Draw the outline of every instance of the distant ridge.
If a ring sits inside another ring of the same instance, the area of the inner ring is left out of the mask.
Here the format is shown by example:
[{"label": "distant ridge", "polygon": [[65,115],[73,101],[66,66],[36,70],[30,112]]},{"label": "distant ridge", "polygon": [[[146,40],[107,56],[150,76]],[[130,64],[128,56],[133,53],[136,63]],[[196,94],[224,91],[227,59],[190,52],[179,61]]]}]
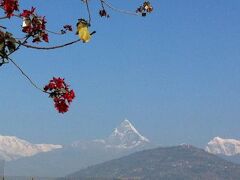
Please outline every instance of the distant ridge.
[{"label": "distant ridge", "polygon": [[239,180],[240,174],[240,166],[229,162],[220,158],[201,149],[196,148],[190,145],[184,145],[180,146],[163,148],[159,148],[148,150],[141,151],[124,157],[86,168],[79,171],[68,176],[71,179],[77,178],[78,179],[86,179],[88,178],[92,180],[99,179],[118,179],[141,179],[156,180],[160,179],[167,180]]}]

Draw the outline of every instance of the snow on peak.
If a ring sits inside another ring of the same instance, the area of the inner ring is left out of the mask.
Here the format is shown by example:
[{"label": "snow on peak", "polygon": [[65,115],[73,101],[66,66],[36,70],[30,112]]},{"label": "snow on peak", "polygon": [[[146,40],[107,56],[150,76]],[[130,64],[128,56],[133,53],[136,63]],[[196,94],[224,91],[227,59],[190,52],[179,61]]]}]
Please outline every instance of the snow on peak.
[{"label": "snow on peak", "polygon": [[205,149],[208,152],[214,154],[222,154],[228,156],[237,155],[235,154],[240,154],[240,141],[235,139],[224,139],[219,137],[215,137],[209,142],[208,143]]},{"label": "snow on peak", "polygon": [[75,147],[81,148],[83,149],[100,147],[103,148],[116,148],[121,150],[122,149],[129,149],[141,147],[145,147],[143,146],[150,142],[149,141],[148,139],[140,134],[131,123],[129,120],[126,119],[122,122],[121,122],[119,126],[113,130],[113,132],[107,138],[103,139],[97,139],[90,141],[77,141],[75,142],[70,146]]},{"label": "snow on peak", "polygon": [[9,161],[18,159],[22,157],[27,157],[32,156],[39,153],[44,152],[53,151],[51,150],[62,148],[62,146],[61,145],[45,144],[33,144],[29,142],[22,139],[18,138],[14,136],[4,136],[0,135],[0,159],[5,159],[3,160]]},{"label": "snow on peak", "polygon": [[129,120],[125,119],[117,128],[115,128],[111,135],[107,138],[106,137],[105,141],[109,148],[110,147],[129,148],[133,148],[144,144],[149,142],[149,140],[140,134],[131,123]]}]

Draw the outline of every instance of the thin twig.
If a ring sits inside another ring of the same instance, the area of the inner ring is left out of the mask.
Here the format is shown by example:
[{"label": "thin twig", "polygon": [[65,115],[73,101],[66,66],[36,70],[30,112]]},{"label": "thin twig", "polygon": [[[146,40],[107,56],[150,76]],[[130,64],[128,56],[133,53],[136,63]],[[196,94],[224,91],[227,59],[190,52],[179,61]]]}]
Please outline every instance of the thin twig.
[{"label": "thin twig", "polygon": [[18,45],[15,49],[15,50],[11,52],[7,55],[8,57],[16,51],[23,45],[26,43],[29,38],[29,36],[25,37],[24,41],[20,43],[18,43]]},{"label": "thin twig", "polygon": [[21,72],[23,76],[25,76],[32,86],[41,91],[41,92],[48,93],[36,85],[35,81],[34,83],[33,80],[18,66],[15,62],[15,61],[10,58],[7,59],[13,63],[16,68],[17,66],[17,69]]},{"label": "thin twig", "polygon": [[101,4],[103,10],[105,10],[104,3],[103,5],[103,0],[100,0]]},{"label": "thin twig", "polygon": [[21,45],[27,48],[37,49],[44,50],[49,50],[61,48],[74,44],[81,41],[81,39],[77,39],[77,40],[71,42],[61,45],[49,47],[42,47],[34,46],[27,44],[23,44]]},{"label": "thin twig", "polygon": [[[60,32],[56,32],[46,29],[45,31],[52,34],[59,35],[65,35],[66,34],[66,30],[63,30],[63,28]],[[62,31],[63,31],[63,32],[62,33]]]},{"label": "thin twig", "polygon": [[8,29],[5,27],[0,25],[0,28],[4,29]]},{"label": "thin twig", "polygon": [[0,20],[9,18],[6,16],[3,17],[0,17]]},{"label": "thin twig", "polygon": [[[81,39],[77,39],[77,40],[71,42],[61,45],[49,47],[42,47],[34,46],[27,44],[20,44],[23,46],[27,48],[29,48],[41,50],[51,50],[65,47],[76,43],[81,41]],[[92,35],[96,33],[96,31],[94,31],[89,35]]]},{"label": "thin twig", "polygon": [[132,15],[139,16],[139,14],[135,12],[121,9],[119,9],[113,6],[108,2],[106,0],[102,0],[100,1],[106,5],[106,6],[115,11],[120,13]]},{"label": "thin twig", "polygon": [[64,34],[60,32],[56,32],[49,30],[46,29],[45,31],[52,34],[58,35],[62,35]]},{"label": "thin twig", "polygon": [[91,24],[91,14],[89,6],[88,0],[86,0],[86,4],[88,15],[88,23]]}]

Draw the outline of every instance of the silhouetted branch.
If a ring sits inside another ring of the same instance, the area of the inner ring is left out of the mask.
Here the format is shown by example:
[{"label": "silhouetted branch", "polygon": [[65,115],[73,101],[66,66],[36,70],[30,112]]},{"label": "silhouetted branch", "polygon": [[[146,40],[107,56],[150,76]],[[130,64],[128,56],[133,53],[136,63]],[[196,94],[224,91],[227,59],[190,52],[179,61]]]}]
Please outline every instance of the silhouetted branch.
[{"label": "silhouetted branch", "polygon": [[117,8],[112,5],[107,1],[105,0],[101,0],[101,2],[111,9],[117,12],[125,14],[139,16],[139,14],[135,12],[121,9]]},{"label": "silhouetted branch", "polygon": [[56,46],[48,47],[40,47],[27,44],[23,44],[21,45],[27,48],[37,49],[42,50],[51,50],[65,47],[76,43],[81,41],[82,40],[78,39],[77,40],[64,44]]},{"label": "silhouetted branch", "polygon": [[34,83],[33,80],[18,66],[15,62],[15,61],[10,58],[7,59],[12,62],[15,67],[17,67],[17,69],[21,72],[23,76],[25,76],[32,86],[41,91],[41,92],[48,93],[49,95],[49,93],[45,91],[36,85],[35,81]]}]

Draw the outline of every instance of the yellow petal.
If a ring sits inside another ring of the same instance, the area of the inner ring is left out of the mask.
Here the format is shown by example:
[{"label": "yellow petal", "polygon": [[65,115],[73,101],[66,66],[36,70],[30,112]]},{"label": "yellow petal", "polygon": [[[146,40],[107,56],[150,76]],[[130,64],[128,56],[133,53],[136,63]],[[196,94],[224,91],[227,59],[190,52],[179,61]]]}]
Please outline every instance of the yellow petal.
[{"label": "yellow petal", "polygon": [[88,27],[79,27],[78,30],[78,34],[80,39],[84,42],[89,42],[91,38],[91,36],[88,30]]}]

